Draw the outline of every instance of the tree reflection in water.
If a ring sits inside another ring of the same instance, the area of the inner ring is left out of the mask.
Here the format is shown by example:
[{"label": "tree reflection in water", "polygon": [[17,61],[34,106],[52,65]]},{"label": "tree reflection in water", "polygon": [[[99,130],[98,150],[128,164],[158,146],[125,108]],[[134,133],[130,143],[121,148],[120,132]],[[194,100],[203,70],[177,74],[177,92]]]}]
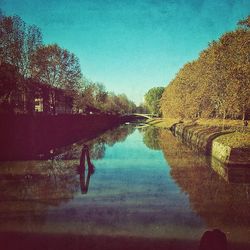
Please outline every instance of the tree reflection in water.
[{"label": "tree reflection in water", "polygon": [[0,230],[9,231],[14,231],[23,230],[24,226],[27,232],[32,232],[41,228],[46,224],[48,211],[63,204],[73,199],[75,191],[77,190],[79,184],[76,178],[74,169],[72,169],[72,162],[65,162],[53,160],[47,161],[31,161],[9,162],[0,162],[0,188],[1,192],[0,203],[0,218],[1,222],[0,226]]},{"label": "tree reflection in water", "polygon": [[128,135],[133,133],[135,129],[133,125],[123,125],[115,129],[109,130],[99,137],[93,140],[88,142],[87,145],[88,145],[91,159],[95,160],[104,158],[106,146],[112,147],[115,143],[125,141]]},{"label": "tree reflection in water", "polygon": [[[69,146],[58,149],[52,149],[49,160],[29,161],[18,161],[0,162],[0,188],[1,192],[0,203],[0,217],[1,221],[0,230],[17,230],[25,225],[26,231],[32,231],[44,225],[48,217],[48,211],[72,200],[80,188],[82,193],[87,193],[91,174],[94,172],[94,167],[90,160],[103,158],[105,153],[105,145],[113,146],[118,141],[124,141],[128,135],[134,131],[134,128],[130,126],[122,126],[114,130],[108,131],[98,138],[88,142],[82,143],[82,141]],[[79,160],[81,155],[82,147],[86,143],[90,151],[84,155],[88,165],[87,180],[85,172],[84,169],[83,158],[81,161],[82,168],[79,175],[76,171],[79,167]]]},{"label": "tree reflection in water", "polygon": [[[189,146],[185,145],[170,132],[162,129],[158,129],[158,133],[151,131],[144,131],[144,141],[149,148],[156,147],[153,145],[159,145],[163,152],[166,160],[170,167],[170,173],[172,177],[179,186],[183,192],[187,193],[189,198],[192,209],[204,220],[208,228],[219,228],[229,234],[230,240],[237,241],[249,242],[250,220],[250,184],[242,176],[232,183],[230,180],[236,180],[236,176],[231,176],[227,179],[223,176],[218,175],[218,171],[214,172],[215,165],[214,161],[211,161],[211,157],[207,157],[203,154],[193,150]],[[243,179],[243,183],[239,182]]]},{"label": "tree reflection in water", "polygon": [[146,146],[151,149],[155,150],[159,150],[161,149],[160,140],[159,142],[159,137],[160,129],[152,126],[147,126],[149,127],[144,127],[139,130],[143,133],[143,141]]},{"label": "tree reflection in water", "polygon": [[89,149],[90,158],[93,160],[103,159],[105,155],[105,151],[107,146],[112,147],[115,143],[125,141],[128,135],[133,133],[135,129],[136,128],[132,125],[121,125],[120,127],[107,131],[101,135],[94,139],[87,141],[84,139],[73,144],[68,146],[57,149],[54,150],[57,158],[64,160],[72,159],[77,160],[79,159],[79,155],[81,155],[82,147],[82,145],[87,145]]}]

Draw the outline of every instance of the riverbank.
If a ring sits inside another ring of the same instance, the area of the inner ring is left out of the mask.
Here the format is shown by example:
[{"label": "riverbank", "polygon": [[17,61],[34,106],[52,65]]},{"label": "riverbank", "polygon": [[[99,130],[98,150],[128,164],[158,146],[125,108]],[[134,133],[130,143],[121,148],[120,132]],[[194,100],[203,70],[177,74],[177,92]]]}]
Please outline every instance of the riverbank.
[{"label": "riverbank", "polygon": [[218,119],[214,120],[202,119],[194,122],[190,121],[179,121],[176,119],[165,119],[159,118],[157,119],[151,119],[147,121],[149,125],[166,128],[171,130],[173,134],[182,139],[183,142],[200,151],[203,151],[205,154],[210,155],[229,167],[233,166],[242,167],[250,167],[250,131],[248,127],[242,127],[242,121],[238,120],[220,120]]},{"label": "riverbank", "polygon": [[36,159],[47,158],[53,148],[70,144],[78,140],[83,139],[89,140],[109,129],[117,126],[123,122],[120,116],[116,115],[98,114],[100,115],[72,115],[65,114],[61,115],[1,115],[0,120],[1,120],[0,127],[0,136],[1,140],[0,145],[0,160],[12,160],[17,159],[21,160],[30,159]]}]

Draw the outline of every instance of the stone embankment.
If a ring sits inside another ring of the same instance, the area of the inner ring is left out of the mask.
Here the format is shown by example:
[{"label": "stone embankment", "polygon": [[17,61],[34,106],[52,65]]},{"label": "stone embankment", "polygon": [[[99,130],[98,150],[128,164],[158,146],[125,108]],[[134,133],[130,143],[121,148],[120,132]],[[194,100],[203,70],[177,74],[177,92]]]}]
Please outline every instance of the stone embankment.
[{"label": "stone embankment", "polygon": [[[170,128],[177,137],[181,138],[184,143],[188,144],[195,149],[201,150],[208,155],[211,155],[215,160],[227,165],[227,167],[250,167],[250,142],[244,138],[250,136],[249,133],[239,133],[229,129],[226,130],[221,127],[215,126],[207,126],[195,124],[176,123]],[[242,137],[246,140],[245,144],[237,143]],[[233,140],[236,140],[236,142],[232,143]],[[228,140],[223,139],[227,138]]]}]

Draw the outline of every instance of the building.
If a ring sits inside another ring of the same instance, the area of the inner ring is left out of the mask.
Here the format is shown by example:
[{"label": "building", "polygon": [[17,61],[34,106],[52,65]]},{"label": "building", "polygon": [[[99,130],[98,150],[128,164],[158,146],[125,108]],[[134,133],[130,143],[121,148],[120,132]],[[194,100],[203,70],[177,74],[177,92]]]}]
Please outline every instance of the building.
[{"label": "building", "polygon": [[73,103],[73,99],[65,90],[49,86],[50,85],[39,83],[32,83],[31,91],[33,94],[32,93],[33,99],[33,112],[39,113],[54,114],[67,114],[72,113]]}]

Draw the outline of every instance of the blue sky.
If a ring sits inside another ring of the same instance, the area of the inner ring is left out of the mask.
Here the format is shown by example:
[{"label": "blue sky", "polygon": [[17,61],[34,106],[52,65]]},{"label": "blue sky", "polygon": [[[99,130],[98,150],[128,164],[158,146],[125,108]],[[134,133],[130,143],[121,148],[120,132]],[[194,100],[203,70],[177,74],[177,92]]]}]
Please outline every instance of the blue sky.
[{"label": "blue sky", "polygon": [[155,86],[166,86],[185,63],[198,57],[200,51],[206,47],[210,41],[218,39],[222,33],[235,29],[237,21],[246,17],[250,12],[250,0],[122,0],[42,0],[0,0],[0,7],[6,15],[18,14],[27,24],[34,24],[41,28],[45,43],[56,43],[74,53],[79,57],[83,74],[91,80],[103,83],[109,91],[117,93],[124,93],[137,104],[141,102],[146,91]]}]

